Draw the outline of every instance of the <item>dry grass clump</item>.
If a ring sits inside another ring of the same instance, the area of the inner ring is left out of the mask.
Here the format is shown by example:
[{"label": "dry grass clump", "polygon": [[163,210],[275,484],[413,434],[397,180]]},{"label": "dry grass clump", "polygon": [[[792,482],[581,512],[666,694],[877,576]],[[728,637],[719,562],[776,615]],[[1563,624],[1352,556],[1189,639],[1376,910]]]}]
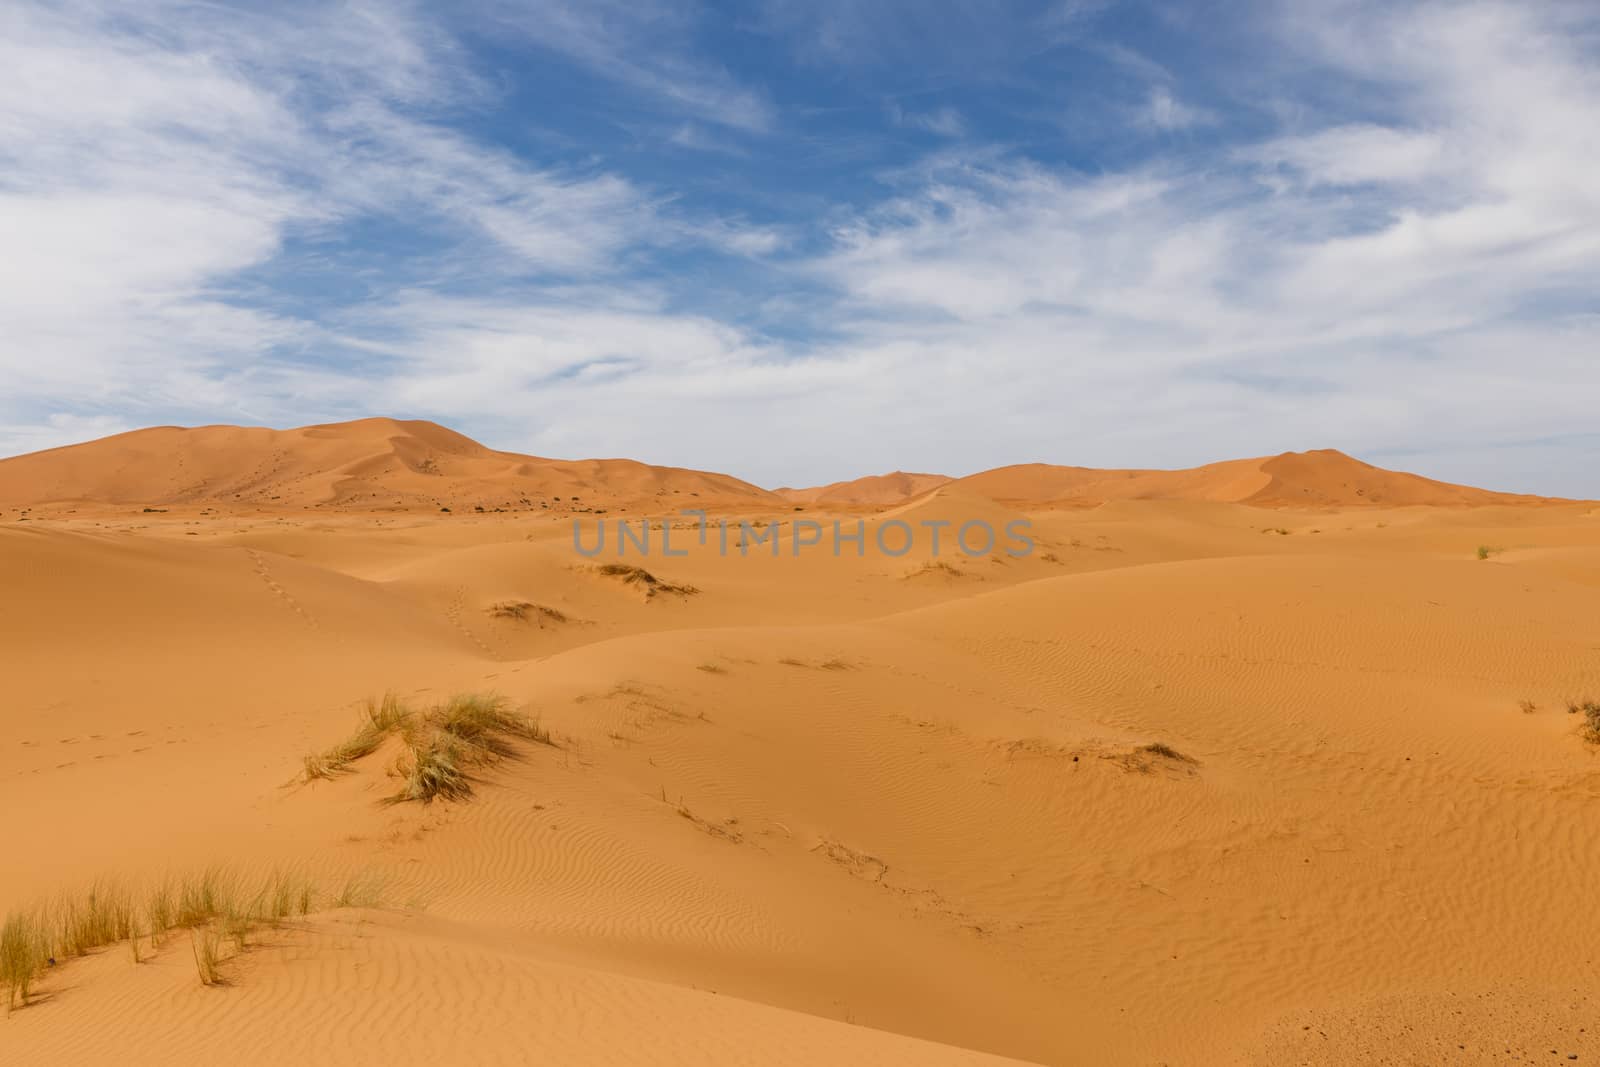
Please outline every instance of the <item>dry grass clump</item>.
[{"label": "dry grass clump", "polygon": [[365,709],[364,720],[354,734],[325,752],[304,756],[304,776],[306,781],[317,779],[330,779],[349,770],[349,764],[376,751],[388,734],[406,724],[410,719],[412,714],[393,693],[386,694],[380,701],[368,700]]},{"label": "dry grass clump", "polygon": [[620,578],[626,584],[644,588],[646,600],[664,592],[684,596],[697,594],[699,590],[692,585],[671,583],[664,581],[643,568],[623,563],[607,563],[599,566],[596,572],[604,576]]},{"label": "dry grass clump", "polygon": [[936,559],[927,561],[907,571],[903,576],[906,580],[926,575],[938,575],[946,577],[962,578],[967,576],[967,572],[945,560]]},{"label": "dry grass clump", "polygon": [[1177,771],[1192,773],[1199,764],[1198,760],[1183,753],[1167,743],[1157,741],[1137,746],[1114,757],[1125,769],[1140,773],[1152,773],[1159,769],[1170,772]]},{"label": "dry grass clump", "polygon": [[1600,744],[1600,701],[1592,700],[1568,702],[1568,714],[1580,714],[1584,716],[1583,734],[1589,742]]},{"label": "dry grass clump", "polygon": [[27,1004],[36,978],[48,967],[111,945],[126,942],[136,963],[142,959],[142,943],[147,941],[152,951],[160,947],[173,930],[189,928],[197,971],[203,985],[219,984],[223,942],[233,942],[235,953],[245,951],[251,930],[262,925],[277,925],[294,913],[303,916],[311,912],[314,890],[309,881],[280,871],[270,874],[255,893],[247,892],[241,879],[214,868],[178,880],[166,879],[148,888],[141,904],[135,892],[110,882],[97,882],[85,893],[64,895],[35,907],[10,913],[0,927],[0,982],[8,991],[8,1010]]},{"label": "dry grass clump", "polygon": [[1182,753],[1164,742],[1153,742],[1140,746],[1138,751],[1161,758],[1180,762],[1191,763],[1197,762],[1192,758]]},{"label": "dry grass clump", "polygon": [[511,710],[506,699],[495,695],[462,695],[432,709],[406,726],[405,734],[409,754],[401,762],[402,789],[388,800],[391,804],[409,801],[430,802],[435,799],[464,799],[472,794],[472,773],[473,769],[517,754],[516,740],[553,745],[549,732],[534,719]]},{"label": "dry grass clump", "polygon": [[512,710],[506,699],[495,694],[462,694],[422,712],[412,711],[391,695],[367,705],[366,720],[355,735],[324,753],[306,757],[304,779],[329,778],[349,769],[349,764],[376,751],[390,734],[399,734],[406,748],[397,767],[404,782],[399,792],[387,800],[391,803],[464,798],[471,795],[473,769],[517,754],[517,741],[554,745],[549,732],[535,719]]},{"label": "dry grass clump", "polygon": [[568,617],[561,611],[547,606],[524,601],[504,601],[491,605],[487,613],[492,617],[521,621],[536,620],[542,625],[546,621],[554,623],[563,623],[568,621]]}]

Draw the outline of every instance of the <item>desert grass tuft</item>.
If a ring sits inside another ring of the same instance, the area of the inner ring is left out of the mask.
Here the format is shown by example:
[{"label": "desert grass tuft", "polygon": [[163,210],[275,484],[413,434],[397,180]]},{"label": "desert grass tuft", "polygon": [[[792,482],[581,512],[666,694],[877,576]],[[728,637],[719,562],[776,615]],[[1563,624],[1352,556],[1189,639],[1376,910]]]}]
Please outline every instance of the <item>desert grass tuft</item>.
[{"label": "desert grass tuft", "polygon": [[646,598],[651,598],[660,593],[666,593],[687,596],[698,594],[699,590],[691,585],[667,582],[641,567],[623,563],[607,563],[598,566],[597,573],[604,576],[621,578],[625,584],[641,586],[645,590]]},{"label": "desert grass tuft", "polygon": [[349,770],[349,764],[375,752],[388,734],[405,726],[412,717],[412,713],[394,694],[388,693],[379,701],[368,699],[363,719],[356,732],[342,742],[321,753],[306,755],[303,762],[305,780],[330,779]]},{"label": "desert grass tuft", "polygon": [[504,739],[513,738],[549,745],[553,743],[549,732],[535,719],[512,710],[507,700],[497,695],[460,695],[428,712],[424,719],[426,723],[472,747],[481,749],[495,756],[511,755],[513,751]]},{"label": "desert grass tuft", "polygon": [[1138,751],[1146,754],[1173,761],[1187,763],[1196,763],[1194,759],[1182,753],[1164,742],[1153,742],[1139,747]]},{"label": "desert grass tuft", "polygon": [[1600,701],[1592,700],[1585,700],[1568,702],[1568,714],[1580,714],[1584,716],[1583,732],[1585,739],[1593,743],[1600,744]]},{"label": "desert grass tuft", "polygon": [[35,908],[12,912],[0,926],[0,982],[9,990],[8,1006],[27,1004],[33,984],[45,967],[125,941],[136,963],[143,959],[142,943],[147,937],[151,951],[157,950],[174,929],[190,929],[197,969],[204,984],[218,984],[222,942],[232,942],[237,953],[246,950],[252,930],[263,925],[277,925],[297,910],[302,916],[310,911],[314,891],[310,881],[278,871],[268,874],[257,891],[246,893],[239,878],[215,866],[180,879],[165,878],[138,894],[116,883],[101,879],[84,892],[61,895]]},{"label": "desert grass tuft", "polygon": [[39,915],[35,911],[9,914],[0,930],[0,980],[8,990],[7,1013],[20,1004],[26,1006],[34,979],[45,964],[48,954]]},{"label": "desert grass tuft", "polygon": [[401,790],[386,800],[390,803],[416,802],[429,803],[436,799],[455,800],[465,799],[472,794],[472,786],[466,769],[471,761],[472,751],[458,739],[444,732],[435,732],[412,743],[409,756],[401,766],[403,781]]},{"label": "desert grass tuft", "polygon": [[[348,769],[349,764],[377,750],[390,733],[399,733],[406,748],[397,766],[404,781],[399,792],[385,800],[389,803],[467,798],[472,792],[472,769],[518,754],[517,741],[554,746],[555,741],[537,719],[512,709],[507,699],[495,694],[463,694],[420,713],[408,709],[391,695],[379,703],[369,701],[366,720],[357,734],[324,753],[306,758],[305,779],[332,776]],[[276,886],[271,895],[276,902],[282,890]]]},{"label": "desert grass tuft", "polygon": [[503,696],[491,695],[461,695],[431,709],[406,729],[408,753],[400,765],[403,781],[401,789],[387,800],[390,804],[414,801],[429,803],[436,799],[459,800],[472,796],[472,769],[517,754],[516,740],[552,745],[553,739],[537,720],[513,711]]},{"label": "desert grass tuft", "polygon": [[384,880],[380,875],[370,871],[361,871],[350,876],[332,902],[335,908],[360,908],[377,906],[383,898]]},{"label": "desert grass tuft", "polygon": [[526,601],[506,601],[492,604],[487,613],[492,617],[519,621],[536,620],[542,625],[547,620],[553,623],[563,623],[569,620],[564,613],[554,608]]},{"label": "desert grass tuft", "polygon": [[202,985],[211,986],[222,984],[223,980],[220,971],[221,934],[214,922],[190,927],[191,946],[198,974]]}]

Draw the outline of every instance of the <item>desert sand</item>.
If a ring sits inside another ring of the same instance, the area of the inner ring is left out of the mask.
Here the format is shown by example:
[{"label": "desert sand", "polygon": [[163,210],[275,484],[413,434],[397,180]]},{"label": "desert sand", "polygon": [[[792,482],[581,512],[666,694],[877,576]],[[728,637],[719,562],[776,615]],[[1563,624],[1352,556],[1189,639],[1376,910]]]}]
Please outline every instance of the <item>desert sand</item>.
[{"label": "desert sand", "polygon": [[[1101,471],[1030,464],[959,478],[902,474],[772,492],[728,476],[621,460],[561,461],[496,452],[432,423],[373,420],[295,430],[158,428],[0,462],[0,652],[7,688],[0,728],[0,806],[7,813],[0,911],[14,915],[103,886],[139,888],[216,867],[247,881],[287,870],[319,887],[308,913],[256,928],[202,985],[189,930],[57,960],[0,1024],[0,1061],[9,1063],[334,1062],[439,1063],[1319,1064],[1600,1062],[1600,752],[1568,705],[1600,698],[1600,506],[1444,485],[1325,451],[1222,462],[1186,471]],[[398,735],[331,778],[306,781],[302,759],[350,736],[366,701],[388,692],[419,709],[463,693],[499,693],[551,734],[480,767],[466,799],[389,803],[407,762]],[[880,527],[1027,521],[1030,554],[880,551]],[[573,523],[674,522],[674,556],[595,556],[574,550]],[[863,551],[790,550],[798,522],[864,524]],[[720,552],[716,519],[777,524],[781,551]],[[684,508],[711,512],[704,544]]]}]

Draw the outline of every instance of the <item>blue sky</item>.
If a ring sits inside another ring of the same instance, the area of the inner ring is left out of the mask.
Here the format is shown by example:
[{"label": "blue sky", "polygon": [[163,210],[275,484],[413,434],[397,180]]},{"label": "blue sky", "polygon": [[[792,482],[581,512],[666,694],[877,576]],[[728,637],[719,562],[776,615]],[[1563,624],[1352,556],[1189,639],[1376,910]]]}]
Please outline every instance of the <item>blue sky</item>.
[{"label": "blue sky", "polygon": [[284,426],[376,414],[437,419],[498,447],[556,456],[622,456],[729,471],[767,485],[813,483],[899,468],[961,473],[1010,462],[1164,466],[1331,446],[1376,462],[1491,487],[1600,497],[1600,14],[1591,3],[1157,2],[526,2],[263,4],[11,0],[0,12],[0,453],[23,452],[153,423],[242,422]]}]

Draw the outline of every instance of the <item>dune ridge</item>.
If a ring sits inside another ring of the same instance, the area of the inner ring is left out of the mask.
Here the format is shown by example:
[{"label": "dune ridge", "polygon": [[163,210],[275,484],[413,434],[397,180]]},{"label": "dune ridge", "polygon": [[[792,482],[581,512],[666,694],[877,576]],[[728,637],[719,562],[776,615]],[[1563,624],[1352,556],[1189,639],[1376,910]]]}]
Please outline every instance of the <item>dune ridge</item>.
[{"label": "dune ridge", "polygon": [[558,460],[495,450],[434,422],[371,418],[285,430],[238,426],[156,427],[0,461],[0,511],[84,506],[272,511],[319,509],[334,511],[544,510],[589,511],[622,507],[676,510],[687,507],[755,510],[893,508],[948,487],[1014,507],[1086,507],[1127,500],[1162,500],[1240,504],[1262,508],[1434,507],[1537,506],[1570,502],[1461,486],[1376,467],[1330,449],[1220,462],[1185,470],[1107,470],[1036,463],[1002,467],[959,478],[899,471],[809,488],[764,489],[730,475],[649,464],[629,459]]},{"label": "dune ridge", "polygon": [[492,450],[455,431],[425,420],[366,419],[286,430],[236,426],[156,427],[0,461],[0,507],[34,507],[45,504],[82,503],[113,505],[247,507],[271,509],[437,510],[441,508],[529,508],[561,500],[647,501],[670,495],[753,504],[781,504],[775,495],[728,475],[651,465],[628,459],[555,460]]}]

